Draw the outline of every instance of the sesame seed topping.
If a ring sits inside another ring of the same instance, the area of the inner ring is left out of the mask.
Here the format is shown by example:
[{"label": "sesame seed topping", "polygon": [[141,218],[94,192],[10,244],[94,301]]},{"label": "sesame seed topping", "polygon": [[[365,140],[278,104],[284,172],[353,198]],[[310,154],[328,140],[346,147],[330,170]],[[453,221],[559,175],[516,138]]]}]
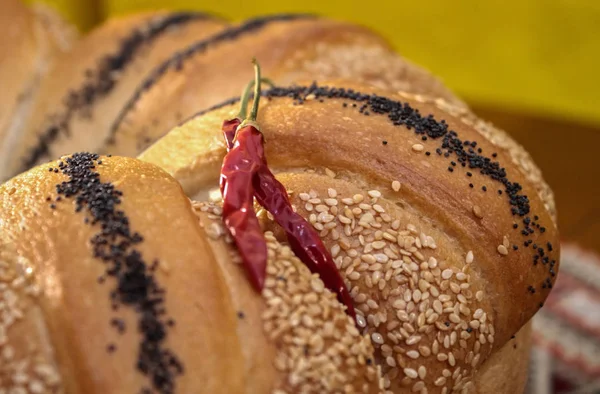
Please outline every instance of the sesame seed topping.
[{"label": "sesame seed topping", "polygon": [[403,371],[406,376],[412,379],[416,379],[418,377],[418,373],[415,369],[409,368],[404,368],[404,370]]},{"label": "sesame seed topping", "polygon": [[398,192],[401,188],[401,183],[399,181],[395,180],[392,183],[392,190],[396,192]]},{"label": "sesame seed topping", "polygon": [[502,245],[499,245],[497,248],[498,253],[504,256],[506,256],[508,254],[508,250],[506,246]]},{"label": "sesame seed topping", "polygon": [[421,144],[415,144],[412,146],[412,150],[416,152],[420,152],[424,150],[424,146]]}]

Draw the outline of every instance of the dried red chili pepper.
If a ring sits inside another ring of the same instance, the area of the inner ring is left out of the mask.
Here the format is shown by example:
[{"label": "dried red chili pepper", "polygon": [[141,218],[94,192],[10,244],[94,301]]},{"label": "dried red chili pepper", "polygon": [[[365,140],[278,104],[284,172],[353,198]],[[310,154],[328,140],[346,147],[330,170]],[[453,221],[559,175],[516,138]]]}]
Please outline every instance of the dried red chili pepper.
[{"label": "dried red chili pepper", "polygon": [[[253,179],[253,185],[255,196],[259,204],[272,214],[275,220],[286,232],[291,249],[302,262],[314,273],[318,273],[327,288],[336,294],[340,302],[346,305],[348,314],[355,319],[355,313],[351,297],[331,256],[314,228],[300,215],[294,212],[290,202],[284,185],[277,180],[269,169],[263,149],[259,158],[261,165]],[[233,119],[225,121],[221,127],[229,150],[233,149],[235,132],[232,132],[242,117],[247,106],[247,100],[250,84],[242,96],[240,115]],[[223,182],[221,186],[223,191]]]},{"label": "dried red chili pepper", "polygon": [[256,66],[256,93],[251,116],[240,125],[235,134],[232,147],[227,154],[224,159],[221,171],[221,183],[223,198],[223,221],[233,238],[251,281],[257,290],[262,290],[266,274],[267,254],[267,248],[262,229],[254,211],[254,198],[253,179],[262,164],[260,158],[264,157],[263,136],[253,123],[256,117],[260,95],[260,69]]}]

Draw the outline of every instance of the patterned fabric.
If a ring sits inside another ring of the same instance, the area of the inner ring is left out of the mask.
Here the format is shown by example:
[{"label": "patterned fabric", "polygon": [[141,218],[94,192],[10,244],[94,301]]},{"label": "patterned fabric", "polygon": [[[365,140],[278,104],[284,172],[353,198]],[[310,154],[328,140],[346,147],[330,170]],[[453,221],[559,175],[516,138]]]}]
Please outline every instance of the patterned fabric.
[{"label": "patterned fabric", "polygon": [[600,256],[583,250],[576,245],[567,243],[561,246],[561,262],[559,278],[544,307],[534,316],[533,331],[533,345],[527,393],[532,394],[600,394]]}]

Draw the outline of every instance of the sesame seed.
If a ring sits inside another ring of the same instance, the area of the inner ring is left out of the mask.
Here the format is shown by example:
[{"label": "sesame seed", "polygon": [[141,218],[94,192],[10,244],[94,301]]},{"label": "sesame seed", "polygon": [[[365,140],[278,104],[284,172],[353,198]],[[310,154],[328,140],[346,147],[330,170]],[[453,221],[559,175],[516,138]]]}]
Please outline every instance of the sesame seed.
[{"label": "sesame seed", "polygon": [[392,356],[388,356],[386,359],[386,361],[387,365],[391,367],[395,367],[396,366],[396,362]]},{"label": "sesame seed", "polygon": [[405,341],[407,345],[413,345],[417,343],[421,340],[421,336],[415,335],[410,337]]},{"label": "sesame seed", "polygon": [[406,376],[412,379],[416,379],[418,377],[418,373],[415,369],[409,368],[404,368],[403,371]]},{"label": "sesame seed", "polygon": [[416,152],[420,152],[424,150],[424,146],[421,144],[416,144],[412,145],[412,150]]},{"label": "sesame seed", "polygon": [[392,183],[392,190],[396,192],[398,192],[401,188],[401,183],[399,181],[395,180]]},{"label": "sesame seed", "polygon": [[382,193],[377,190],[370,190],[369,192],[368,190],[368,195],[373,198],[380,198]]},{"label": "sesame seed", "polygon": [[473,262],[474,258],[473,252],[472,251],[468,251],[465,260],[467,264],[469,264]]},{"label": "sesame seed", "polygon": [[371,336],[372,341],[377,344],[384,344],[384,341],[382,335],[378,333],[372,333]]},{"label": "sesame seed", "polygon": [[406,356],[412,359],[416,359],[419,358],[420,355],[418,351],[414,350],[409,350],[411,351],[406,352]]},{"label": "sesame seed", "polygon": [[499,245],[497,248],[498,253],[504,256],[506,256],[508,253],[508,249],[503,245]]},{"label": "sesame seed", "polygon": [[453,274],[453,271],[451,269],[447,269],[442,272],[442,278],[446,280],[451,278]]},{"label": "sesame seed", "polygon": [[324,285],[321,279],[317,278],[312,278],[311,283],[310,281],[311,287],[315,292],[319,293],[323,292],[324,289]]},{"label": "sesame seed", "polygon": [[421,365],[420,367],[419,365],[418,372],[419,378],[424,380],[427,374],[427,371],[425,366]]},{"label": "sesame seed", "polygon": [[481,208],[479,206],[475,205],[474,205],[472,209],[473,213],[476,217],[480,219],[483,218],[483,214]]}]

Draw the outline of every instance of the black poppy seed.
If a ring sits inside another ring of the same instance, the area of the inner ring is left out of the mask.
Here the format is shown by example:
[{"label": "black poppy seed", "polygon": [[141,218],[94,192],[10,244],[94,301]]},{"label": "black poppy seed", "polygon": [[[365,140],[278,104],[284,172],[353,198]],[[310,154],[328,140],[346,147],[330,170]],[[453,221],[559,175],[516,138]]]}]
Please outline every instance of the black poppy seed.
[{"label": "black poppy seed", "polygon": [[472,177],[472,173],[470,172],[466,172],[466,174],[468,177]]},{"label": "black poppy seed", "polygon": [[512,227],[514,228],[512,229],[517,229],[518,228],[518,224],[514,223]]},{"label": "black poppy seed", "polygon": [[436,152],[438,155],[442,155],[442,150],[438,148],[437,147]]},{"label": "black poppy seed", "polygon": [[515,339],[516,337],[517,336],[513,335],[512,334],[511,339]]},{"label": "black poppy seed", "polygon": [[516,250],[514,251],[518,250],[518,245],[514,244],[512,246],[513,250]]},{"label": "black poppy seed", "polygon": [[120,335],[124,333],[126,328],[125,321],[121,319],[115,318],[113,318],[110,323],[111,323],[111,326],[115,327]]},{"label": "black poppy seed", "polygon": [[545,227],[540,227],[540,229],[539,229],[541,233],[544,233],[546,231]]},{"label": "black poppy seed", "polygon": [[431,152],[427,151],[425,152],[426,156],[430,156],[431,154]]},{"label": "black poppy seed", "polygon": [[498,189],[498,191],[497,189],[498,195],[502,195],[503,194],[502,190]]},{"label": "black poppy seed", "polygon": [[547,248],[549,252],[553,251],[553,247],[551,242],[547,242]]},{"label": "black poppy seed", "polygon": [[448,171],[451,172],[455,171],[454,170],[452,167],[448,167]]},{"label": "black poppy seed", "polygon": [[244,312],[240,311],[237,312],[237,317],[240,319],[244,319],[245,317],[245,316]]},{"label": "black poppy seed", "polygon": [[[176,356],[165,345],[167,330],[164,290],[160,287],[148,265],[144,261],[140,252],[134,248],[144,239],[141,235],[132,231],[126,213],[118,209],[122,194],[110,183],[101,183],[99,174],[93,170],[95,162],[99,160],[99,155],[87,153],[77,153],[65,160],[65,164],[61,165],[62,172],[70,179],[56,185],[58,195],[75,200],[75,211],[81,211],[85,209],[90,216],[92,225],[98,225],[100,231],[90,239],[94,256],[106,264],[106,276],[114,278],[116,286],[109,292],[112,310],[118,310],[120,306],[130,307],[137,313],[138,321],[137,327],[141,338],[138,350],[137,364],[139,371],[148,377],[156,392],[163,394],[173,394],[175,390],[175,378],[182,373],[182,367]],[[118,330],[125,327],[120,322],[113,320]],[[117,348],[111,343],[107,349],[111,352]],[[106,279],[102,277],[98,282],[102,282]]]},{"label": "black poppy seed", "polygon": [[497,153],[493,152],[495,153],[492,153],[492,157],[495,158],[497,157]]},{"label": "black poppy seed", "polygon": [[49,147],[60,134],[69,134],[71,121],[76,114],[89,114],[91,106],[98,100],[112,92],[117,82],[117,75],[131,64],[136,55],[149,44],[164,33],[169,31],[172,27],[182,25],[194,20],[207,19],[209,15],[193,12],[176,12],[148,21],[145,27],[132,30],[128,35],[121,39],[118,50],[105,56],[99,60],[95,69],[87,69],[84,73],[85,80],[77,90],[70,91],[63,99],[64,108],[58,113],[53,114],[51,124],[41,132],[37,143],[27,154],[23,161],[21,170],[26,170],[49,154]]},{"label": "black poppy seed", "polygon": [[427,137],[426,136],[422,136],[421,139],[423,141],[427,141]]},{"label": "black poppy seed", "polygon": [[485,193],[487,191],[487,187],[486,186],[482,186],[482,189]]},{"label": "black poppy seed", "polygon": [[51,203],[49,207],[52,209],[55,209],[56,207],[56,206],[53,202],[52,205]]},{"label": "black poppy seed", "polygon": [[343,107],[347,107],[347,103],[344,102],[343,105]]},{"label": "black poppy seed", "polygon": [[373,362],[371,358],[367,358],[366,360],[366,364],[368,365],[372,365],[372,361]]},{"label": "black poppy seed", "polygon": [[480,148],[478,148],[477,151],[478,153],[482,153],[482,149]]},{"label": "black poppy seed", "polygon": [[113,353],[116,349],[116,345],[112,344],[108,344],[110,345],[107,345],[107,350],[109,353]]},{"label": "black poppy seed", "polygon": [[474,330],[470,327],[468,327],[466,331],[469,333],[470,333]]},{"label": "black poppy seed", "polygon": [[474,188],[474,186],[471,182],[469,185],[470,188]]},{"label": "black poppy seed", "polygon": [[450,322],[448,321],[446,321],[444,322],[445,326],[449,327],[450,326]]},{"label": "black poppy seed", "polygon": [[388,143],[388,141],[387,140],[383,140],[382,143],[383,145],[387,145]]}]

